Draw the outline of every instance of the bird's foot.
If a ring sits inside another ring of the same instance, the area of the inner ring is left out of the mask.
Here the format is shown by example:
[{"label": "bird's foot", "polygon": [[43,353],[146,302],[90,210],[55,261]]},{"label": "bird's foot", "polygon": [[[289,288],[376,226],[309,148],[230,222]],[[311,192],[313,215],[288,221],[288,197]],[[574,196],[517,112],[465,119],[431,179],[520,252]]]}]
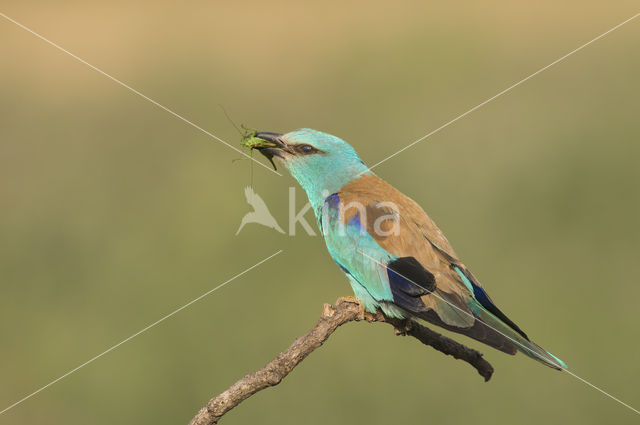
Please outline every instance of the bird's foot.
[{"label": "bird's foot", "polygon": [[336,304],[337,305],[344,303],[351,303],[361,305],[360,301],[355,297],[355,296],[352,295],[348,296],[342,296],[337,299]]},{"label": "bird's foot", "polygon": [[394,333],[397,335],[406,336],[411,329],[412,328],[410,319],[403,319],[401,322],[397,323],[394,327]]},{"label": "bird's foot", "polygon": [[366,316],[366,313],[364,307],[360,301],[354,296],[342,296],[337,299],[336,304],[337,305],[341,305],[339,304],[346,303],[357,304],[360,310],[360,312],[358,316],[358,320],[365,320]]}]

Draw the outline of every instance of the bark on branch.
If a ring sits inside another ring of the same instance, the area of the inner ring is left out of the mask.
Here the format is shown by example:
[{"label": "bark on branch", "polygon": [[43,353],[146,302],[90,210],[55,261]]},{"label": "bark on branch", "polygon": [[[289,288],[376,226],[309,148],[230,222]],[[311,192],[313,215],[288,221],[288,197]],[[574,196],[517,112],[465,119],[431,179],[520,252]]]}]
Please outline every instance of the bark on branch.
[{"label": "bark on branch", "polygon": [[210,400],[195,416],[188,425],[209,425],[216,424],[222,416],[246,399],[259,391],[278,384],[303,360],[312,352],[321,346],[338,327],[350,321],[384,322],[394,326],[397,335],[409,335],[445,354],[469,363],[487,381],[492,377],[493,367],[482,357],[482,353],[461,344],[414,321],[388,318],[380,313],[374,314],[363,312],[361,305],[349,299],[339,299],[335,306],[325,304],[320,318],[316,324],[309,332],[295,340],[290,347],[281,353],[263,368],[245,376],[226,390]]}]

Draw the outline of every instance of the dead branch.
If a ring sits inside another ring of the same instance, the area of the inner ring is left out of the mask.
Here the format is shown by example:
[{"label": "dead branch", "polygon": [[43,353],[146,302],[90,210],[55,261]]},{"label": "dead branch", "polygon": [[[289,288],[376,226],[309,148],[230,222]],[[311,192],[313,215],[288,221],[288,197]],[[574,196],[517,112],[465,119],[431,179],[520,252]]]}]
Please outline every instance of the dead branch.
[{"label": "dead branch", "polygon": [[409,335],[445,354],[470,363],[487,382],[491,377],[494,369],[482,356],[480,352],[465,346],[414,321],[387,318],[379,312],[377,314],[363,313],[360,304],[349,299],[339,299],[335,307],[325,303],[320,319],[309,332],[295,340],[290,347],[281,353],[263,368],[245,376],[226,390],[210,400],[196,415],[188,425],[215,425],[223,415],[257,392],[280,383],[293,369],[313,351],[321,346],[339,326],[352,321],[385,322],[394,326],[396,334]]}]

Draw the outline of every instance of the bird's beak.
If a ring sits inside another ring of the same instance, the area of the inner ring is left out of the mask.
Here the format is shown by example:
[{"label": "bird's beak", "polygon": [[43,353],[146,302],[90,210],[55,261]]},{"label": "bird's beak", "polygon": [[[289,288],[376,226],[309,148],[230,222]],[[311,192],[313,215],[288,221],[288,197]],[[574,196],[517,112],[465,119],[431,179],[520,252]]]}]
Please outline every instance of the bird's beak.
[{"label": "bird's beak", "polygon": [[271,147],[256,147],[255,149],[259,150],[261,154],[268,158],[275,170],[276,168],[272,158],[275,156],[285,161],[287,155],[293,154],[290,148],[283,140],[283,134],[271,132],[258,132],[253,137],[271,142],[277,146]]}]

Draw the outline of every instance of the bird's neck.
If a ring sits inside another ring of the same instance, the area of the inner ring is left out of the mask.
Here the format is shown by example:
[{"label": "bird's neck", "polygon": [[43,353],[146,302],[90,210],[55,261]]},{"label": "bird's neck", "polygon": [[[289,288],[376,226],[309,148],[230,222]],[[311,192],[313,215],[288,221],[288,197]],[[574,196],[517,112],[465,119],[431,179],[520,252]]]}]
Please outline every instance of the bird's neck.
[{"label": "bird's neck", "polygon": [[305,191],[312,207],[314,211],[317,215],[327,197],[332,194],[337,192],[345,185],[365,175],[372,175],[373,173],[364,166],[348,173],[340,172],[341,173],[329,172],[323,175],[322,178],[310,178],[306,175],[294,176]]}]

